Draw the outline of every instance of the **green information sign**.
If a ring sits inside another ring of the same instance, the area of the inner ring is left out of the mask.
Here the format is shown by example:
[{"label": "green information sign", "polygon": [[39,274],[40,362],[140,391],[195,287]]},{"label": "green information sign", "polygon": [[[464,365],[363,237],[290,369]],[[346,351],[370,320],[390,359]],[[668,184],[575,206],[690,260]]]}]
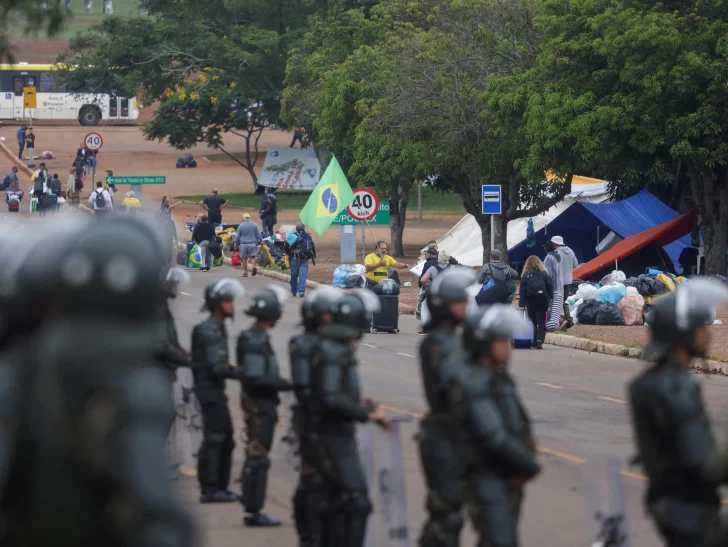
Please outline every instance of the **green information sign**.
[{"label": "green information sign", "polygon": [[115,176],[111,177],[107,177],[106,180],[107,184],[122,185],[161,185],[166,184],[166,176]]},{"label": "green information sign", "polygon": [[[389,202],[379,203],[379,208],[375,217],[369,220],[368,223],[372,225],[388,225],[390,222],[390,213]],[[345,210],[335,218],[332,224],[335,225],[356,225],[363,224],[363,222],[353,219],[346,210]]]}]

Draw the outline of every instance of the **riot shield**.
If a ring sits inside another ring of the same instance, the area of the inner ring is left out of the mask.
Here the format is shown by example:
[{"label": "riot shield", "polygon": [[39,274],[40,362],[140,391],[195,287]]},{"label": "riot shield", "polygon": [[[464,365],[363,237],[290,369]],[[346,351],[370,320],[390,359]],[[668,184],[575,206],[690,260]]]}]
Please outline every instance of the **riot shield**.
[{"label": "riot shield", "polygon": [[174,399],[176,415],[174,430],[175,431],[177,460],[182,462],[179,468],[181,474],[189,476],[196,476],[197,464],[197,456],[202,440],[203,427],[201,407],[193,391],[193,380],[192,371],[187,368],[179,368],[177,372],[177,380],[174,385]]},{"label": "riot shield", "polygon": [[597,460],[587,465],[587,473],[585,481],[585,487],[587,495],[587,506],[591,538],[591,547],[631,547],[621,471],[621,461],[614,456],[606,460]]}]

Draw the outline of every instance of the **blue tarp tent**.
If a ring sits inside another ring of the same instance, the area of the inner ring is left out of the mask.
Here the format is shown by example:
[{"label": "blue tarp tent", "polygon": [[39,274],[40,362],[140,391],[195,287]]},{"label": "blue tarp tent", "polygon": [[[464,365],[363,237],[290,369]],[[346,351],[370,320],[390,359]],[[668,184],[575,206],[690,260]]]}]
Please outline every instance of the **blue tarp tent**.
[{"label": "blue tarp tent", "polygon": [[[596,246],[611,230],[624,239],[664,223],[680,216],[645,189],[621,202],[596,204],[578,202],[574,203],[548,225],[536,232],[536,245],[528,248],[525,241],[508,250],[510,262],[523,262],[531,253],[544,258],[543,244],[552,237],[558,235],[563,237],[565,243],[573,250],[581,265],[597,256]],[[663,247],[678,272],[683,271],[677,259],[686,247],[692,247],[689,235]]]}]

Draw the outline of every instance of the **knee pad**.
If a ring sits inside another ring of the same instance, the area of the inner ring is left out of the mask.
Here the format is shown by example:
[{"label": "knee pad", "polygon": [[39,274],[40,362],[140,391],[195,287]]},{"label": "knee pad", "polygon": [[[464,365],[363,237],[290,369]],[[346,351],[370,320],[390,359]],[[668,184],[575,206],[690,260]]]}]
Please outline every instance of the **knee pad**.
[{"label": "knee pad", "polygon": [[247,459],[246,458],[245,467],[247,469],[251,472],[259,472],[268,470],[271,464],[270,459],[266,456],[259,457],[251,457]]},{"label": "knee pad", "polygon": [[343,512],[349,515],[364,516],[371,514],[373,508],[366,492],[358,492],[351,492],[347,493],[345,498],[343,501]]}]

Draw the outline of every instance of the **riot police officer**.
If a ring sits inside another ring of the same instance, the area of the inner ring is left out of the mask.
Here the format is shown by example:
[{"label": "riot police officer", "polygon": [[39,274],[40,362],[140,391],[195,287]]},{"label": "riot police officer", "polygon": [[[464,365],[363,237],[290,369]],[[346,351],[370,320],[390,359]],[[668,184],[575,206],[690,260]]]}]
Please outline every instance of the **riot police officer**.
[{"label": "riot police officer", "polygon": [[450,377],[455,367],[462,366],[463,360],[461,339],[456,330],[465,318],[470,298],[466,289],[476,281],[476,274],[469,269],[453,267],[447,269],[436,277],[429,289],[427,298],[430,320],[423,328],[429,333],[420,346],[420,362],[425,394],[430,411],[422,421],[419,437],[420,456],[428,489],[426,504],[429,515],[419,542],[422,547],[456,547],[459,543],[459,537],[463,522],[461,513],[462,499],[462,488],[456,450],[453,419],[448,410],[447,399]]},{"label": "riot police officer", "polygon": [[311,442],[317,456],[318,468],[324,478],[326,490],[322,510],[322,545],[326,547],[363,547],[367,520],[372,508],[368,494],[366,481],[359,457],[355,432],[356,424],[371,421],[385,428],[389,428],[390,422],[386,414],[370,402],[362,405],[355,352],[356,344],[370,327],[373,313],[379,309],[379,300],[372,292],[361,290],[347,295],[333,305],[331,322],[320,329],[323,339],[311,358],[311,407],[314,426]]},{"label": "riot police officer", "polygon": [[278,392],[291,390],[291,384],[280,376],[278,363],[270,341],[269,332],[280,319],[288,293],[280,285],[268,285],[252,297],[245,313],[254,318],[255,322],[251,328],[241,333],[237,345],[238,366],[242,369],[243,385],[241,392],[241,401],[246,427],[246,457],[242,472],[242,503],[244,507],[244,524],[248,526],[269,527],[281,525],[280,521],[262,513],[266,495],[268,470],[270,466],[269,454],[277,421],[277,407],[280,401]]},{"label": "riot police officer", "polygon": [[728,481],[728,454],[717,448],[704,407],[699,384],[689,371],[693,358],[705,358],[713,336],[709,327],[713,323],[715,309],[728,301],[728,289],[722,284],[705,279],[695,279],[677,288],[676,292],[664,297],[654,306],[647,319],[651,337],[642,357],[652,365],[629,385],[629,398],[639,457],[649,479],[646,497],[646,505],[667,545],[699,547],[725,544],[724,524],[719,519],[720,498],[718,488]]},{"label": "riot police officer", "polygon": [[541,471],[537,459],[528,416],[516,392],[514,382],[506,370],[511,353],[511,338],[527,326],[521,315],[506,305],[493,305],[470,314],[465,321],[462,338],[468,366],[457,369],[452,376],[449,399],[454,416],[458,423],[460,455],[469,513],[480,539],[478,544],[493,547],[518,547],[517,529],[524,485]]},{"label": "riot police officer", "polygon": [[189,366],[188,352],[181,347],[173,315],[169,306],[169,301],[177,297],[180,286],[190,282],[190,276],[183,268],[175,266],[169,269],[164,281],[163,287],[167,298],[161,308],[161,315],[165,325],[165,336],[160,345],[157,356],[160,364],[169,374],[173,382],[175,378],[175,370],[180,367]]},{"label": "riot police officer", "polygon": [[316,456],[312,453],[311,442],[312,431],[310,394],[311,356],[322,340],[318,330],[323,326],[330,324],[332,319],[332,306],[343,297],[344,293],[331,287],[322,287],[310,293],[301,306],[304,332],[292,338],[289,344],[289,354],[293,387],[297,401],[292,410],[294,429],[298,437],[301,460],[299,483],[293,498],[294,518],[299,540],[299,547],[318,547],[320,543],[320,523],[319,512],[321,504],[322,486],[323,479],[316,468]]},{"label": "riot police officer", "polygon": [[11,492],[19,494],[12,505],[13,539],[14,545],[49,545],[59,541],[80,547],[119,544],[155,547],[162,545],[191,545],[192,539],[190,519],[178,502],[167,478],[165,449],[170,409],[163,401],[168,386],[161,371],[153,365],[153,351],[162,327],[156,316],[164,297],[159,280],[163,269],[162,250],[154,232],[130,218],[116,218],[77,234],[62,256],[35,257],[45,265],[44,276],[54,284],[51,306],[53,311],[33,337],[28,365],[32,372],[31,395],[27,402],[27,423],[12,476]]},{"label": "riot police officer", "polygon": [[234,448],[233,429],[226,393],[226,379],[239,379],[239,370],[229,364],[228,341],[225,320],[234,317],[234,299],[244,296],[244,288],[238,281],[228,278],[223,278],[208,285],[205,290],[203,310],[211,312],[209,318],[194,327],[192,334],[192,357],[195,395],[201,406],[203,426],[203,441],[198,453],[198,479],[201,491],[200,503],[225,503],[239,501],[239,496],[228,489]]}]

